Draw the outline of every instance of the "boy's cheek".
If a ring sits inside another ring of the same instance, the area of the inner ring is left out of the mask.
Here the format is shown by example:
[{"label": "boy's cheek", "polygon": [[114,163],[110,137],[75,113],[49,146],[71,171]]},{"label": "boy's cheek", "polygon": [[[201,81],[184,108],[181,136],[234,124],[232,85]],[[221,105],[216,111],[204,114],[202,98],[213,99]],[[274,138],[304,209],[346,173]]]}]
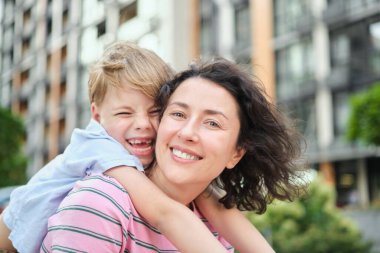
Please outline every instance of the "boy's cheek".
[{"label": "boy's cheek", "polygon": [[155,131],[156,132],[157,132],[159,124],[159,121],[158,116],[156,119],[152,119],[152,125]]}]

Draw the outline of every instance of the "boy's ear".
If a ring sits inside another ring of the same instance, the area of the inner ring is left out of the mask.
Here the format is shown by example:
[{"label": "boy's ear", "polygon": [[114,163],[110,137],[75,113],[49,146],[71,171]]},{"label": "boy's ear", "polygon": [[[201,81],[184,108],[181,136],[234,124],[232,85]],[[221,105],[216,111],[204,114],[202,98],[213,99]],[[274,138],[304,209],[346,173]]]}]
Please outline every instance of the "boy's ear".
[{"label": "boy's ear", "polygon": [[93,101],[91,104],[91,110],[92,118],[98,122],[100,122],[100,115],[99,108]]},{"label": "boy's ear", "polygon": [[246,153],[246,149],[242,148],[243,147],[238,147],[235,152],[232,156],[229,162],[227,163],[226,168],[229,169],[233,169],[236,165],[241,159],[245,154]]}]

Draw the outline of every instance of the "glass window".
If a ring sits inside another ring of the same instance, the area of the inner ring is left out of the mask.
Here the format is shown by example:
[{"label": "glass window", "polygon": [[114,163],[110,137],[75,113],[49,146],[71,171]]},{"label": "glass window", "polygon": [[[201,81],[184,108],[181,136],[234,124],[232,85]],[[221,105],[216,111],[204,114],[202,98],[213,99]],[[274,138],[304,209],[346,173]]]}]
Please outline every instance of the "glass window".
[{"label": "glass window", "polygon": [[299,42],[278,51],[276,55],[277,75],[277,91],[279,99],[285,99],[294,96],[312,89],[314,84],[314,56],[311,38],[306,38]]},{"label": "glass window", "polygon": [[316,122],[316,117],[315,102],[313,97],[308,97],[310,98],[299,99],[296,101],[292,101],[291,103],[287,103],[284,109],[292,118],[296,119],[298,128],[301,133],[306,137],[307,141],[307,149],[313,149],[317,147]]},{"label": "glass window", "polygon": [[214,55],[217,51],[217,20],[218,14],[216,5],[212,1],[202,0],[201,3],[201,34],[200,38],[201,50],[202,55]]},{"label": "glass window", "polygon": [[251,30],[250,11],[248,2],[245,1],[245,2],[236,6],[235,13],[235,40],[238,48],[243,48],[250,47],[251,43]]},{"label": "glass window", "polygon": [[345,65],[348,63],[350,56],[350,45],[349,38],[344,34],[340,34],[336,36],[332,36],[331,41],[331,63],[333,68],[338,66]]},{"label": "glass window", "polygon": [[120,25],[137,16],[137,1],[134,2],[126,6],[120,10],[119,15],[119,23]]},{"label": "glass window", "polygon": [[106,21],[104,20],[98,24],[97,27],[97,36],[98,38],[102,36],[106,33]]},{"label": "glass window", "polygon": [[343,139],[344,137],[347,126],[347,123],[349,115],[349,96],[347,92],[338,92],[333,95],[333,106],[334,106],[333,110],[334,116],[333,114],[334,124],[334,134],[336,139]]},{"label": "glass window", "polygon": [[348,85],[359,86],[365,82],[369,82],[380,77],[380,21],[369,23],[368,20],[357,23],[339,30],[331,31],[330,37],[331,77],[332,82],[337,82],[342,85]]},{"label": "glass window", "polygon": [[11,81],[6,81],[8,82],[3,82],[1,86],[0,87],[0,97],[1,105],[4,107],[8,107],[9,104],[10,106],[12,94],[12,88]]},{"label": "glass window", "polygon": [[370,66],[373,73],[380,73],[380,22],[375,22],[377,23],[370,24],[369,29],[370,41],[371,45],[370,50],[371,50],[370,57]]},{"label": "glass window", "polygon": [[368,184],[369,190],[370,200],[377,203],[380,201],[380,169],[379,171],[380,165],[380,158],[376,157],[375,158],[371,158],[367,160],[368,176]]},{"label": "glass window", "polygon": [[305,19],[310,21],[311,17],[311,13],[309,8],[310,2],[306,0],[274,0],[274,13],[275,29],[275,33],[277,36],[292,31],[299,30],[297,29],[305,23]]},{"label": "glass window", "polygon": [[344,161],[335,163],[336,179],[337,201],[337,206],[342,207],[348,205],[353,205],[358,204],[359,198],[357,187],[357,163],[353,160],[348,161]]}]

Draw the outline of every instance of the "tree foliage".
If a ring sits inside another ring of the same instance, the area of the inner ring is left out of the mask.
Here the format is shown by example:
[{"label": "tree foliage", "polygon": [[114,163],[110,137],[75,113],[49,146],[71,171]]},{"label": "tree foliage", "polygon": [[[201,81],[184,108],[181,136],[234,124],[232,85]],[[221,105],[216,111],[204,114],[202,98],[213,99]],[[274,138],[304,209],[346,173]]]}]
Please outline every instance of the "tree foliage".
[{"label": "tree foliage", "polygon": [[248,217],[270,242],[277,253],[369,253],[371,248],[371,243],[364,241],[360,232],[350,219],[346,218],[335,205],[333,188],[327,185],[320,179],[316,179],[309,187],[308,195],[301,198],[292,203],[276,202],[269,207],[265,214],[260,216],[253,213],[248,213]]},{"label": "tree foliage", "polygon": [[349,140],[357,140],[366,144],[380,145],[380,84],[379,82],[366,91],[352,96],[350,100],[351,112],[348,123],[347,136]]},{"label": "tree foliage", "polygon": [[22,120],[18,117],[12,114],[9,110],[0,107],[0,176],[0,187],[16,185],[25,183],[26,179],[26,159],[22,151],[22,145],[24,133],[24,126]]}]

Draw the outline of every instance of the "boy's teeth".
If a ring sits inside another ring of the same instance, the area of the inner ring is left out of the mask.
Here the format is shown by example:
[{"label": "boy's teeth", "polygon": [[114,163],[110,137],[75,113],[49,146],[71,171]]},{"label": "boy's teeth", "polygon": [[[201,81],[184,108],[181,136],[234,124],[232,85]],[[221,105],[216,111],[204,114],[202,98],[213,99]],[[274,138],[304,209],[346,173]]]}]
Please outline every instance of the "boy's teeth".
[{"label": "boy's teeth", "polygon": [[173,149],[173,154],[178,157],[183,159],[192,160],[199,160],[199,157],[188,154],[180,151],[176,149]]},{"label": "boy's teeth", "polygon": [[136,140],[132,140],[128,142],[131,142],[129,143],[133,145],[140,144],[144,144],[142,143],[147,144],[151,144],[151,140],[147,141]]}]

